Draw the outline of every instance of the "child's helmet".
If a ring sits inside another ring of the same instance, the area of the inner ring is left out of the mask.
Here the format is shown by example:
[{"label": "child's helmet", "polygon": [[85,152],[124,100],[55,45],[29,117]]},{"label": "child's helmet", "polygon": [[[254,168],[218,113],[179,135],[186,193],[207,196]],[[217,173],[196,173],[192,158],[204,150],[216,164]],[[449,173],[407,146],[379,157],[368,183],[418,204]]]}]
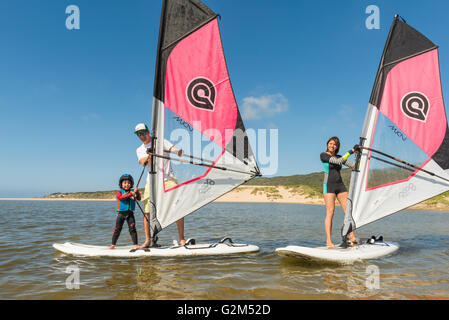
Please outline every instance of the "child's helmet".
[{"label": "child's helmet", "polygon": [[129,174],[124,174],[120,177],[119,182],[119,187],[122,188],[122,182],[126,180],[130,181],[131,185],[132,188],[134,184],[134,180],[133,177]]}]

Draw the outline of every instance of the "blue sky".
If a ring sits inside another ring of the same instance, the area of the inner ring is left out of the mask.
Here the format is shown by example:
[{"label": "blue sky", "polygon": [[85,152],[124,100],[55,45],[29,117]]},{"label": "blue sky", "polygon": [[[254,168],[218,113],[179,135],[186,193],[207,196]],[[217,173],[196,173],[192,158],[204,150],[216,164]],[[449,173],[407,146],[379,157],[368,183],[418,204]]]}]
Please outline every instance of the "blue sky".
[{"label": "blue sky", "polygon": [[[0,197],[20,197],[39,196],[54,192],[109,190],[116,188],[118,177],[126,171],[138,177],[142,169],[137,164],[135,150],[140,143],[132,132],[137,122],[150,123],[155,59],[158,35],[161,0],[110,1],[100,0],[2,0],[0,4],[0,36],[2,48],[0,52],[0,166],[1,170]],[[254,129],[278,129],[278,167],[276,177],[322,171],[319,157],[329,136],[338,135],[342,141],[342,150],[350,149],[358,140],[366,108],[382,51],[394,14],[399,13],[410,24],[440,46],[440,64],[444,97],[448,102],[449,80],[449,24],[447,17],[449,2],[442,0],[425,1],[407,0],[370,1],[356,0],[334,1],[262,0],[204,0],[210,8],[221,15],[220,25],[225,53],[236,98],[243,114],[247,114],[245,126]],[[73,4],[81,8],[80,30],[68,30],[65,25],[67,6]],[[369,15],[365,11],[368,5],[376,5],[380,10],[380,29],[368,30],[364,24]],[[254,109],[259,113],[259,119],[252,116]]]}]

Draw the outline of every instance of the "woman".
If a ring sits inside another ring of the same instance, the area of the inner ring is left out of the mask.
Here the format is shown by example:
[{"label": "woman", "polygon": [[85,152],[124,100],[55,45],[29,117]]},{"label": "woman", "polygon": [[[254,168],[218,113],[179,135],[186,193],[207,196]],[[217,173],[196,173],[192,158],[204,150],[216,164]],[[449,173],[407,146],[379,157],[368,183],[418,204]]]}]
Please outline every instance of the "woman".
[{"label": "woman", "polygon": [[[348,193],[340,175],[340,171],[343,163],[344,164],[349,167],[353,168],[354,164],[346,160],[355,152],[356,145],[355,147],[342,156],[338,155],[340,144],[338,137],[331,137],[327,143],[327,151],[320,154],[320,158],[325,172],[323,186],[323,195],[326,207],[325,229],[326,235],[326,244],[328,248],[334,248],[331,237],[332,223],[335,207],[335,200],[338,199],[344,213],[346,212],[346,206]],[[352,231],[349,235],[349,239],[352,244],[356,244],[356,239]]]}]

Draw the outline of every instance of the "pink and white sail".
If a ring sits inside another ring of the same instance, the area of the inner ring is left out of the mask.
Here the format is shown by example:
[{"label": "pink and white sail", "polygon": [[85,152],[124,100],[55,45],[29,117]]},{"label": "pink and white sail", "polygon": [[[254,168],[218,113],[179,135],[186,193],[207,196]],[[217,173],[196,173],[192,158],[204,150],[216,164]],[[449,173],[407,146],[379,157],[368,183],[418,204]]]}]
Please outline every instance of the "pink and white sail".
[{"label": "pink and white sail", "polygon": [[[181,218],[205,205],[254,177],[260,175],[233,92],[223,50],[217,15],[199,0],[163,0],[155,78],[152,124],[152,134],[155,140],[153,153],[162,157],[152,157],[151,170],[151,199],[153,206],[151,217],[152,232],[156,233]],[[167,153],[167,144],[172,144],[177,148],[183,150],[184,155],[180,157],[172,153]],[[172,174],[167,177],[165,167],[167,160],[171,160]]]},{"label": "pink and white sail", "polygon": [[[358,169],[352,172],[348,200],[348,204],[342,236],[355,229],[440,194],[449,190],[449,133],[441,86],[438,53],[438,47],[423,35],[396,16],[390,31],[384,50],[368,107],[361,136],[362,153],[358,158]],[[414,164],[412,166],[403,163]]]}]

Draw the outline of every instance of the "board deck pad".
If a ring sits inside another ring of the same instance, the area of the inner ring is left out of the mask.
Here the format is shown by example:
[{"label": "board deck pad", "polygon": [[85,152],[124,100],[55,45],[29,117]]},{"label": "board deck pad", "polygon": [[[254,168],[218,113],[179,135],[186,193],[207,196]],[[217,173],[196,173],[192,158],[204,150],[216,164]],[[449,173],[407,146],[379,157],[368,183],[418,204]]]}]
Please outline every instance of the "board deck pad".
[{"label": "board deck pad", "polygon": [[134,250],[134,246],[118,246],[114,249],[110,249],[106,246],[100,246],[90,245],[68,242],[62,244],[58,243],[53,244],[53,247],[60,252],[77,256],[106,257],[119,257],[123,258],[144,257],[150,256],[159,257],[190,256],[224,255],[229,254],[247,253],[258,252],[260,247],[246,244],[226,243],[210,243],[181,246],[169,246],[154,248]]},{"label": "board deck pad", "polygon": [[276,249],[275,252],[280,256],[296,258],[302,260],[312,262],[329,262],[345,264],[349,264],[363,260],[376,259],[393,253],[400,248],[397,244],[390,242],[377,242],[373,244],[360,244],[354,247],[342,248],[335,246],[334,248],[330,249],[326,247],[308,247],[291,245],[286,247]]}]

